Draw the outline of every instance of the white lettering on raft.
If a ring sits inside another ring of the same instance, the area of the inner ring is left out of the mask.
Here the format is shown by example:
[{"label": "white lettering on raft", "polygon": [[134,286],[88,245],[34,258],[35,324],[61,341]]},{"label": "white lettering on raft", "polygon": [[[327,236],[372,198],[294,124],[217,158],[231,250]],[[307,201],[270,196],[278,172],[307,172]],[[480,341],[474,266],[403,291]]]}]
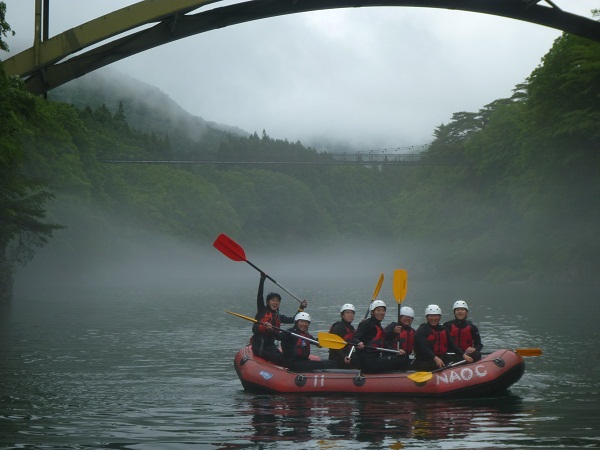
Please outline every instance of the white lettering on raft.
[{"label": "white lettering on raft", "polygon": [[320,382],[321,381],[320,385],[322,388],[325,384],[325,376],[323,375],[318,375],[314,376],[314,381],[313,386],[316,387],[320,384],[318,382],[320,378]]},{"label": "white lettering on raft", "polygon": [[436,374],[436,380],[437,384],[443,383],[447,384],[462,380],[467,381],[471,380],[475,376],[481,378],[487,376],[487,372],[484,365],[477,365],[474,369],[468,368],[463,368],[459,370],[451,370],[442,374]]}]

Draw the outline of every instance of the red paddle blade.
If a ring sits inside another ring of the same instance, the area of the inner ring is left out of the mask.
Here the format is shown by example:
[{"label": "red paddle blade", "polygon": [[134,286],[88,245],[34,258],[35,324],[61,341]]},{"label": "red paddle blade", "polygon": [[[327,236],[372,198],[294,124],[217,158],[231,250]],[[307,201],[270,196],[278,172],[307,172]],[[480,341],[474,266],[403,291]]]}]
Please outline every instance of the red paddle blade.
[{"label": "red paddle blade", "polygon": [[220,234],[216,239],[213,244],[213,246],[226,256],[231,259],[235,261],[247,261],[246,257],[245,252],[242,247],[230,238],[224,234]]}]

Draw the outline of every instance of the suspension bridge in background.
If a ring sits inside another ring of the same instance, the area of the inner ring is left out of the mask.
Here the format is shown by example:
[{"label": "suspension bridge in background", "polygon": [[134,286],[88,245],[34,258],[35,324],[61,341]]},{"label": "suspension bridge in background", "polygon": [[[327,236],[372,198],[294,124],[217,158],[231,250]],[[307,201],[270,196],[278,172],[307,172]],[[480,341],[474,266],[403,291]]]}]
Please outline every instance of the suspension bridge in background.
[{"label": "suspension bridge in background", "polygon": [[[244,166],[263,165],[267,166],[288,165],[355,165],[379,167],[387,165],[468,165],[463,161],[428,157],[423,152],[430,146],[424,145],[404,147],[391,150],[378,150],[336,153],[320,153],[310,158],[292,157],[283,153],[281,158],[274,158],[262,159],[251,155],[247,158],[220,158],[218,154],[211,154],[203,157],[195,158],[141,159],[137,157],[99,159],[99,162],[109,164],[136,164],[191,165],[197,164],[221,166]],[[399,151],[408,151],[412,153],[399,153]]]}]

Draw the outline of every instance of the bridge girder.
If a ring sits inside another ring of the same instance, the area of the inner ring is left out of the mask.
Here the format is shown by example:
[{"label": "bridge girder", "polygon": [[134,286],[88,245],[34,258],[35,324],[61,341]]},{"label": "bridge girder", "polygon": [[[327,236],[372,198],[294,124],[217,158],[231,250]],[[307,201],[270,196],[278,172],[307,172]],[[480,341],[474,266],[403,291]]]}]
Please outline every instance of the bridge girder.
[{"label": "bridge girder", "polygon": [[[146,24],[153,23],[188,12],[218,0],[146,0],[102,16],[73,28],[42,42],[35,42],[34,46],[4,61],[3,66],[6,73],[10,75],[28,76],[41,68],[50,66],[76,52],[100,42]],[[36,4],[36,8],[42,9],[41,5]],[[41,11],[36,11],[36,15],[41,15]],[[45,16],[47,20],[47,10]],[[36,35],[36,40],[40,37]]]},{"label": "bridge girder", "polygon": [[[460,10],[501,16],[550,27],[600,42],[600,22],[563,11],[549,0],[545,0],[550,6],[539,5],[541,0],[254,0],[216,8],[193,14],[184,14],[214,1],[208,0],[146,0],[74,28],[41,43],[40,53],[45,54],[42,59],[33,55],[33,47],[2,63],[7,74],[28,77],[25,82],[28,89],[35,94],[41,94],[92,71],[146,50],[187,37],[220,28],[261,19],[304,12],[330,9],[385,6],[402,6]],[[117,39],[61,62],[66,57],[82,49],[142,25],[159,21],[153,26]],[[109,30],[99,28],[103,21],[110,20],[111,16],[118,19]],[[146,10],[143,15],[136,15],[132,8],[142,8],[145,3],[152,11]],[[80,39],[73,40],[74,30],[80,30]]]}]

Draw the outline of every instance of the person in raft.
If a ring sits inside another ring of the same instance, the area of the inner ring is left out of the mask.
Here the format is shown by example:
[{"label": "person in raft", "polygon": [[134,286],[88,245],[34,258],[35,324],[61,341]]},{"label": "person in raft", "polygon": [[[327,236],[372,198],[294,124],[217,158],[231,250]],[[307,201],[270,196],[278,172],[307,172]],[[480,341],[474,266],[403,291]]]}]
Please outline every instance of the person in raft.
[{"label": "person in raft", "polygon": [[398,322],[391,322],[384,330],[386,337],[385,348],[396,350],[403,350],[404,354],[400,356],[405,359],[407,367],[411,364],[410,356],[413,352],[415,336],[415,331],[412,327],[412,323],[414,319],[414,310],[410,307],[405,306],[400,309],[399,314]]},{"label": "person in raft", "polygon": [[[416,370],[425,371],[432,371],[438,368],[442,368],[447,365],[453,360],[453,356],[458,356],[458,360],[463,359],[469,362],[473,362],[472,357],[468,355],[453,342],[447,329],[440,324],[441,316],[441,308],[437,305],[432,304],[426,307],[425,312],[427,322],[420,325],[415,334],[415,360],[414,365]],[[449,352],[455,355],[448,355]]]},{"label": "person in raft", "polygon": [[[261,272],[260,281],[257,296],[257,312],[254,318],[258,321],[252,327],[253,335],[251,339],[252,348],[254,355],[259,356],[278,365],[284,365],[285,360],[281,351],[277,346],[276,341],[281,339],[281,333],[274,328],[280,328],[281,324],[285,323],[289,324],[294,323],[294,318],[279,314],[279,309],[281,301],[281,297],[279,293],[272,292],[268,294],[265,301],[263,296],[264,288],[264,283],[267,277],[266,274]],[[307,306],[307,301],[303,300],[298,311],[303,311]]]},{"label": "person in raft", "polygon": [[450,336],[454,343],[468,355],[472,357],[475,362],[480,360],[482,356],[481,351],[483,347],[479,331],[477,326],[467,319],[469,309],[467,303],[462,300],[457,300],[453,305],[453,310],[455,319],[444,323],[443,326],[449,331]]},{"label": "person in raft", "polygon": [[403,349],[396,354],[389,352],[383,352],[375,348],[384,348],[385,342],[385,332],[381,325],[386,313],[386,304],[381,300],[373,300],[370,305],[371,316],[359,324],[354,336],[353,341],[357,346],[361,370],[365,373],[376,373],[395,370],[407,370],[408,366],[406,358],[401,357],[404,353]]},{"label": "person in raft", "polygon": [[295,325],[281,335],[281,341],[282,349],[285,360],[285,366],[291,370],[297,372],[304,372],[325,369],[334,369],[337,367],[335,361],[325,360],[310,360],[310,351],[311,341],[317,341],[308,331],[311,319],[309,314],[305,312],[298,312],[295,317]]},{"label": "person in raft", "polygon": [[[334,323],[330,328],[329,333],[335,334],[347,342],[351,342],[355,333],[355,329],[352,323],[355,316],[355,308],[352,304],[346,303],[340,308],[341,320]],[[349,344],[341,349],[329,349],[329,360],[335,361],[338,368],[342,369],[355,368],[359,368],[358,356],[351,350],[355,347]]]}]

